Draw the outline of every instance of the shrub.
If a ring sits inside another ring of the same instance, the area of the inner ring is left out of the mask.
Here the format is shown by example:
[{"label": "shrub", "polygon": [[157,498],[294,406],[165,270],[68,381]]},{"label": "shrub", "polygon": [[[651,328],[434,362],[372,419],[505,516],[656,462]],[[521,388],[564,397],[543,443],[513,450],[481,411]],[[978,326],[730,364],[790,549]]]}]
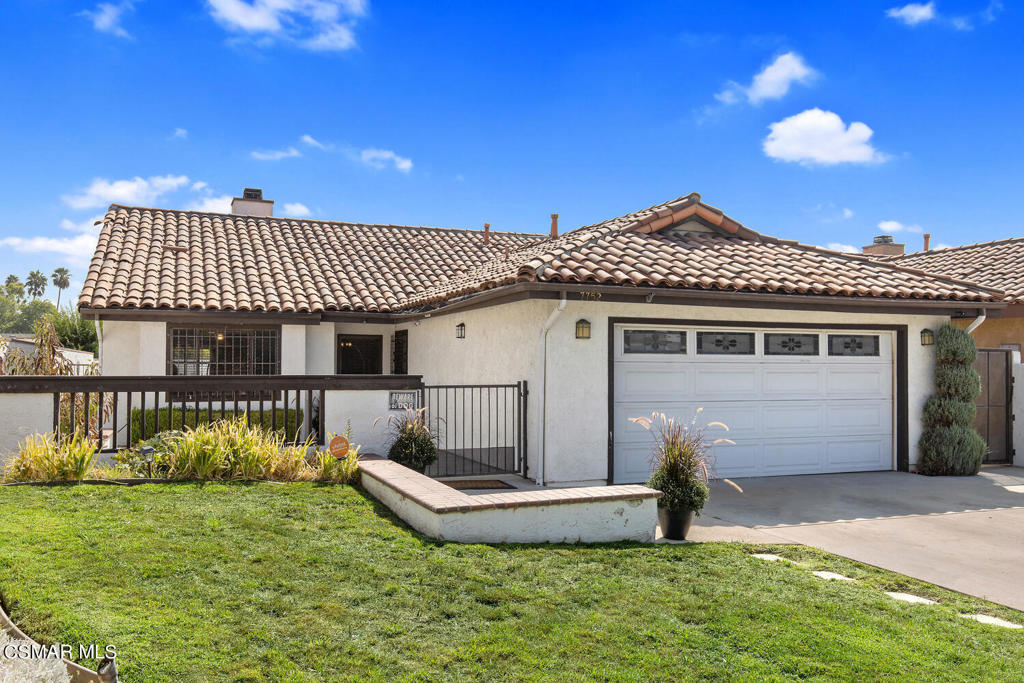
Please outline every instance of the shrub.
[{"label": "shrub", "polygon": [[981,377],[973,367],[954,363],[949,364],[937,364],[935,371],[935,385],[939,396],[965,402],[973,402],[980,392],[981,388]]},{"label": "shrub", "polygon": [[[311,444],[307,442],[299,445],[289,445],[281,448],[272,460],[271,471],[268,478],[275,481],[301,481],[314,478],[315,470],[310,464],[310,448]],[[319,455],[314,451],[313,456]]]},{"label": "shrub", "polygon": [[[392,442],[387,453],[390,459],[418,472],[423,472],[437,460],[437,447],[432,433],[425,419],[425,408],[415,410],[407,408],[403,413],[388,415],[387,420],[388,427],[392,435]],[[374,422],[375,426],[383,418],[379,418]]]},{"label": "shrub", "polygon": [[935,381],[937,395],[932,397],[926,402],[923,413],[925,429],[919,441],[919,471],[927,475],[943,476],[954,475],[976,475],[988,446],[972,425],[976,412],[973,402],[981,391],[981,378],[972,366],[977,354],[974,340],[964,330],[945,324],[936,332],[936,358]]},{"label": "shrub", "polygon": [[[652,459],[654,471],[648,482],[649,487],[662,491],[663,495],[658,501],[659,507],[678,512],[693,511],[698,514],[705,504],[709,493],[707,483],[712,477],[711,446],[718,443],[734,443],[727,439],[717,439],[708,444],[706,429],[713,426],[728,430],[727,426],[719,422],[713,422],[703,427],[697,427],[696,421],[703,409],[698,409],[697,413],[689,423],[680,422],[662,413],[655,412],[649,417],[630,418],[630,421],[640,425],[654,433],[655,447]],[[740,490],[734,483],[726,479],[729,484]]]},{"label": "shrub", "polygon": [[89,471],[95,456],[96,444],[84,435],[76,432],[73,436],[56,440],[50,435],[30,435],[19,447],[19,452],[5,467],[4,480],[12,482],[27,481],[81,481]]},{"label": "shrub", "polygon": [[[183,436],[184,432],[177,430],[161,432],[147,440],[138,442],[134,447],[118,452],[112,456],[112,460],[118,465],[128,470],[130,475],[136,477],[145,477],[150,476],[150,471],[154,477],[166,477],[170,469],[169,458],[169,443],[173,440]],[[140,450],[145,447],[152,447],[154,451],[151,456],[153,460],[151,468],[146,461],[146,457]]]},{"label": "shrub", "polygon": [[316,480],[324,482],[330,482],[354,485],[359,483],[359,472],[358,459],[359,445],[349,449],[348,453],[342,458],[336,458],[327,451],[319,451],[319,457],[318,470],[316,474]]},{"label": "shrub", "polygon": [[919,468],[923,474],[935,476],[971,476],[979,472],[982,459],[989,446],[973,427],[960,424],[932,426],[925,431],[919,443],[919,449],[921,457]]},{"label": "shrub", "polygon": [[[157,409],[147,409],[133,408],[131,415],[132,446],[137,445],[142,439],[143,414],[145,416],[146,438],[165,432],[181,429],[182,422],[184,418],[185,430],[212,423],[207,412],[203,407],[198,412],[198,420],[195,410],[172,408],[170,412],[171,421],[168,421],[168,407],[159,408],[160,432],[157,431]],[[264,431],[271,432],[275,421],[273,414],[276,413],[277,434],[283,435],[285,441],[294,441],[296,433],[296,420],[301,427],[304,419],[303,410],[277,408],[273,410],[265,410],[261,420],[258,410],[240,414],[237,418],[230,412],[226,412],[224,420],[220,419],[220,412],[216,409],[212,411],[213,423],[248,419],[249,424],[262,427]]]},{"label": "shrub", "polygon": [[932,396],[927,401],[924,407],[924,422],[928,425],[936,425],[971,424],[976,417],[976,407],[974,403],[936,396]]}]

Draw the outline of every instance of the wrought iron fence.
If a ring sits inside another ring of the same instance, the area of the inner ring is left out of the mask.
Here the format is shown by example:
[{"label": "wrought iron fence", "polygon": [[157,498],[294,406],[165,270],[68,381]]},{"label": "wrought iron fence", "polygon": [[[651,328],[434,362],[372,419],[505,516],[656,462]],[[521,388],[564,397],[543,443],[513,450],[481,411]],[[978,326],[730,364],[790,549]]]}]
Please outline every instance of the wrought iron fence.
[{"label": "wrought iron fence", "polygon": [[425,417],[436,436],[438,448],[438,460],[425,472],[428,476],[439,477],[512,473],[527,475],[526,457],[527,441],[526,430],[527,382],[521,381],[514,384],[492,385],[445,385],[425,386],[422,391]]}]

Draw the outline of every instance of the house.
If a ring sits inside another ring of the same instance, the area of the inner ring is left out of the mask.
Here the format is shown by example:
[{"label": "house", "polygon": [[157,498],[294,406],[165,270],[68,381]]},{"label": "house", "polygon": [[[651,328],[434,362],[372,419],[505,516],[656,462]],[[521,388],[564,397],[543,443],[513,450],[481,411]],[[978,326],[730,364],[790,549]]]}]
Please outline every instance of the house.
[{"label": "house", "polygon": [[1005,291],[1008,306],[987,318],[971,332],[980,348],[1000,348],[1012,350],[1019,364],[1024,340],[1024,237],[934,250],[928,250],[892,257],[890,262],[903,266],[940,274],[950,277],[967,280]]},{"label": "house", "polygon": [[[8,350],[17,350],[29,356],[35,354],[35,341],[31,334],[19,333],[0,333],[0,359],[3,359]],[[95,358],[91,352],[63,347],[58,347],[59,353],[72,364],[77,374],[83,374],[95,363]]]},{"label": "house", "polygon": [[82,317],[103,321],[100,356],[103,374],[420,374],[428,386],[528,383],[526,464],[529,476],[550,484],[573,485],[639,482],[649,476],[650,435],[627,419],[657,410],[687,417],[702,407],[701,420],[725,422],[734,445],[716,447],[717,474],[729,477],[914,468],[924,402],[932,392],[933,354],[926,334],[953,316],[972,317],[1005,308],[1002,292],[984,285],[758,234],[692,194],[559,235],[556,214],[547,235],[365,224],[279,218],[257,191],[246,191],[230,215],[112,205],[106,216],[79,302]]}]

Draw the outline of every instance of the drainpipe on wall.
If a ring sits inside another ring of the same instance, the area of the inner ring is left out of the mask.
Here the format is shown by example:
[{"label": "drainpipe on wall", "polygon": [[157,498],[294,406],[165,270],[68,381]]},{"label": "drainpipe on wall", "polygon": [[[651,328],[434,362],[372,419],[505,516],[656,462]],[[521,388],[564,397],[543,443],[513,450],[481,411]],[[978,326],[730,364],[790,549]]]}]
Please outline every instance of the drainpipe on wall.
[{"label": "drainpipe on wall", "polygon": [[103,366],[103,338],[102,325],[100,319],[95,319],[94,323],[97,336],[98,344],[97,352],[98,360],[101,371]]},{"label": "drainpipe on wall", "polygon": [[563,291],[559,304],[552,310],[542,328],[539,340],[540,372],[540,384],[538,430],[538,461],[536,483],[544,486],[544,462],[546,435],[546,344],[548,332],[567,305],[567,293]]},{"label": "drainpipe on wall", "polygon": [[966,328],[966,332],[970,334],[981,325],[985,321],[987,317],[987,313],[985,309],[982,309],[980,315]]}]

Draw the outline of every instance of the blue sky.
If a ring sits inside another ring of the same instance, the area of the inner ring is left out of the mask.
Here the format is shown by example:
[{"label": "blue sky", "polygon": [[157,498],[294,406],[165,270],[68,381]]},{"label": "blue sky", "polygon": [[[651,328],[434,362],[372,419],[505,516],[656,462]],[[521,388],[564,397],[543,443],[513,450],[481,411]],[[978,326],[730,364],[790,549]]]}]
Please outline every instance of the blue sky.
[{"label": "blue sky", "polygon": [[68,265],[76,296],[96,238],[92,223],[112,200],[172,208],[221,207],[244,186],[262,187],[280,214],[366,222],[471,227],[544,232],[553,211],[567,230],[693,191],[755,230],[812,244],[860,247],[884,229],[919,250],[922,230],[936,243],[950,245],[1024,235],[1020,197],[1024,176],[1024,45],[1021,7],[1010,2],[850,3],[720,2],[569,3],[387,2],[380,0],[5,0],[0,49],[0,276]]}]

